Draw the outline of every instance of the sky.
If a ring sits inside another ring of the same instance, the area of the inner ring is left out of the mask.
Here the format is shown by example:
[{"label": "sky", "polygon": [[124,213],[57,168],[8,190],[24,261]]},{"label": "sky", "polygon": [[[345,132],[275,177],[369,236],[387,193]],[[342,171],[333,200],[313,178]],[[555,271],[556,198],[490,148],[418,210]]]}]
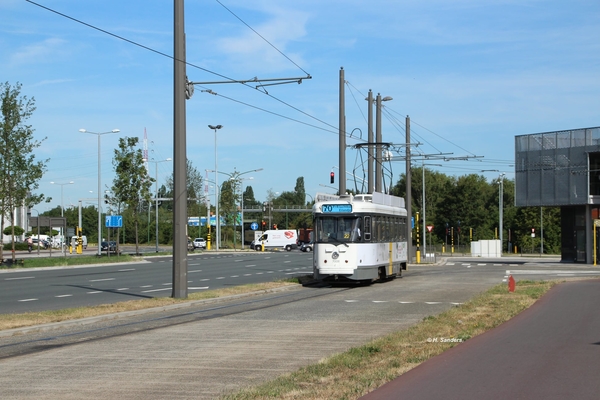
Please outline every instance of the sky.
[{"label": "sky", "polygon": [[[277,0],[186,0],[185,7],[187,78],[196,83],[193,97],[186,102],[187,157],[201,174],[214,182],[216,165],[219,184],[235,171],[243,173],[244,186],[252,186],[256,199],[263,201],[271,194],[294,190],[297,178],[303,177],[308,201],[318,193],[335,193],[340,179],[338,137],[340,69],[345,70],[346,186],[352,190],[364,177],[366,152],[353,146],[367,141],[368,90],[394,99],[382,103],[382,140],[391,144],[392,161],[385,166],[387,182],[395,184],[405,172],[405,118],[411,116],[411,154],[432,155],[430,160],[415,158],[414,163],[450,175],[481,174],[491,181],[504,172],[507,179],[514,179],[514,142],[517,135],[600,126],[600,2],[593,0],[554,1],[530,0],[370,0]],[[149,160],[149,173],[162,186],[172,170],[173,145],[173,2],[164,0],[127,1],[101,0],[0,0],[0,82],[21,83],[21,94],[35,100],[37,109],[27,123],[34,127],[36,140],[44,140],[35,153],[37,160],[49,160],[38,190],[53,201],[35,206],[39,213],[60,205],[96,205],[98,181],[98,135],[118,128],[121,132],[100,135],[102,190],[111,185],[114,174],[112,159],[120,137],[139,137],[142,148],[146,133]],[[204,82],[309,77],[298,82],[257,88],[257,84],[222,83],[208,84]],[[223,125],[216,134],[207,125]],[[329,181],[332,169],[337,177],[333,186]],[[214,205],[214,183],[208,191]]]}]

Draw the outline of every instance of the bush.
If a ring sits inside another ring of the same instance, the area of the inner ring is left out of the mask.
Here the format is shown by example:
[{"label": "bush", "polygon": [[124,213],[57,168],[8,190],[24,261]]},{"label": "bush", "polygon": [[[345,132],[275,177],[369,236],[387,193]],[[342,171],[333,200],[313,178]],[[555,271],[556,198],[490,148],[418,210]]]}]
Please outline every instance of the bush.
[{"label": "bush", "polygon": [[[15,242],[15,250],[28,250],[28,246],[27,243],[17,242]],[[12,243],[6,243],[3,245],[3,249],[6,251],[11,251],[12,249]]]}]

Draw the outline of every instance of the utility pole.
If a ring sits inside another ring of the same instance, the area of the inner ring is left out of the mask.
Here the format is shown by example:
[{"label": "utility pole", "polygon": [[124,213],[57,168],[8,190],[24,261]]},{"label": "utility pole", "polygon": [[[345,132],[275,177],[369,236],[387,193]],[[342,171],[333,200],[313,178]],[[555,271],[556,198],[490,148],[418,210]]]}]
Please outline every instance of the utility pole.
[{"label": "utility pole", "polygon": [[373,95],[370,89],[367,97],[368,105],[368,172],[367,176],[368,182],[368,193],[372,194],[374,190],[374,177],[373,164],[374,160],[373,149],[373,144],[374,140],[373,133]]},{"label": "utility pole", "polygon": [[346,145],[345,134],[346,136],[345,121],[345,85],[344,70],[341,66],[339,80],[339,169],[340,173],[339,182],[339,194],[342,195],[346,194],[346,178],[345,174],[346,168],[345,155]]},{"label": "utility pole", "polygon": [[405,198],[407,214],[407,237],[408,241],[407,254],[407,259],[409,263],[411,259],[412,241],[412,209],[411,205],[412,201],[411,190],[411,160],[410,127],[410,118],[407,114],[405,123],[406,141],[406,193]]},{"label": "utility pole", "polygon": [[187,212],[186,157],[186,65],[184,19],[184,0],[174,0],[174,129],[173,133],[174,137],[174,228],[173,255],[173,281],[172,298],[187,298],[188,289],[187,280]]}]

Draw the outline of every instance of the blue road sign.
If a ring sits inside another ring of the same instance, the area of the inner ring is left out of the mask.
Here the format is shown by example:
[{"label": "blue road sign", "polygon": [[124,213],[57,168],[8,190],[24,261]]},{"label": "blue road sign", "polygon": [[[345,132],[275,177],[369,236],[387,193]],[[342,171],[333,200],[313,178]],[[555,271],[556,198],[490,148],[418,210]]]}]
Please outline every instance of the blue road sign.
[{"label": "blue road sign", "polygon": [[109,228],[120,228],[124,225],[123,224],[122,216],[118,215],[115,215],[111,216],[106,216],[105,219],[105,226]]},{"label": "blue road sign", "polygon": [[259,226],[258,227],[258,223],[254,222],[250,225],[251,230],[257,230]]}]

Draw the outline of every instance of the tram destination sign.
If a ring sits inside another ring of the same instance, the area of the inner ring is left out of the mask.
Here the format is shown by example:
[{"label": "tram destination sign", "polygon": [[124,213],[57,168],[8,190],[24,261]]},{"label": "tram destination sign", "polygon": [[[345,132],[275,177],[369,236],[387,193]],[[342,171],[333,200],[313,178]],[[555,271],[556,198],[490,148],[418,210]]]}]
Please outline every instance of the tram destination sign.
[{"label": "tram destination sign", "polygon": [[352,205],[350,204],[327,204],[322,206],[322,212],[325,213],[351,213],[352,211]]}]

